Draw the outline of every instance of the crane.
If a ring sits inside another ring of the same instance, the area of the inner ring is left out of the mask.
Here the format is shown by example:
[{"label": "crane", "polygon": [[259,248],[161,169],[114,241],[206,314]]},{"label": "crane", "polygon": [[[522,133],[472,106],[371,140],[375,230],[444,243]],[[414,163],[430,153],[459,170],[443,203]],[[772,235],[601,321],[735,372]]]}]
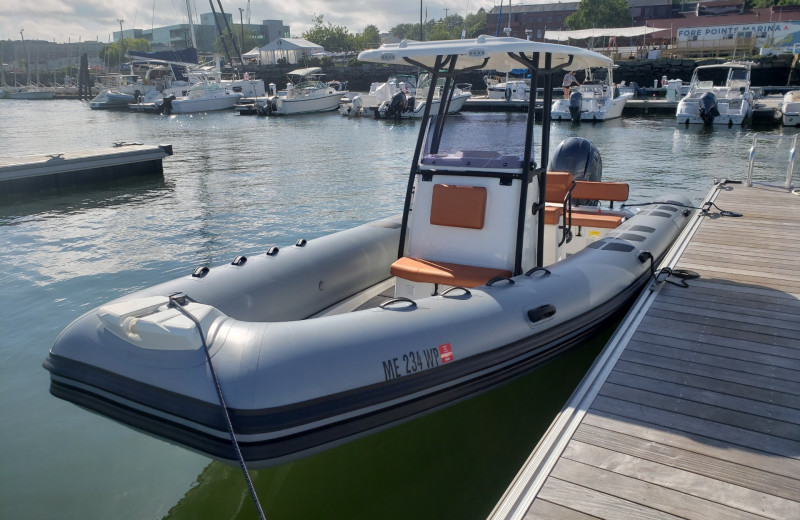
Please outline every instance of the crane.
[{"label": "crane", "polygon": [[250,1],[251,0],[247,0],[247,4],[246,11],[245,10],[247,23],[249,26],[251,22],[250,20],[251,18]]}]

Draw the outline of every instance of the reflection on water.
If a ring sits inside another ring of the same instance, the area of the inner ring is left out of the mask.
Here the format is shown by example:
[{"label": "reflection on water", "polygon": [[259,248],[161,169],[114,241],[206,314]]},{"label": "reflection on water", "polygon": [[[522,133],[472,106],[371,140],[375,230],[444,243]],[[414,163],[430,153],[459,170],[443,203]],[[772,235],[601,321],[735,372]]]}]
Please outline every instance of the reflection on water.
[{"label": "reflection on water", "polygon": [[[250,472],[267,519],[325,518],[334,519],[485,518],[578,382],[608,338],[608,333],[529,374],[492,391],[413,421],[290,464]],[[239,468],[213,461],[197,478],[197,484],[165,515],[168,520],[207,518],[251,519],[257,516]]]}]

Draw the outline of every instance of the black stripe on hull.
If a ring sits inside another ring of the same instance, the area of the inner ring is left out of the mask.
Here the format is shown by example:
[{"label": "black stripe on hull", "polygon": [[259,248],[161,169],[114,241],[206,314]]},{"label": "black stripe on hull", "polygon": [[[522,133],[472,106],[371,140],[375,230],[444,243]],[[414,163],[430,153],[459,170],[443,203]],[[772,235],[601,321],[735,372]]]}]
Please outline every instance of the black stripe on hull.
[{"label": "black stripe on hull", "polygon": [[[279,434],[269,439],[253,442],[239,442],[245,460],[257,467],[281,463],[405,421],[491,389],[534,370],[569,349],[593,337],[621,316],[635,298],[647,278],[643,277],[611,301],[573,320],[557,328],[437,369],[379,384],[284,407],[261,410],[229,410],[237,435]],[[223,461],[234,462],[235,455],[221,418],[219,407],[142,384],[106,373],[87,365],[51,355],[45,362],[45,367],[53,373],[50,390],[52,394],[133,428]],[[358,410],[449,383],[454,383],[437,391],[368,413],[357,414]],[[309,428],[293,434],[279,435],[282,430],[310,424],[321,420],[332,421],[317,428]],[[215,430],[213,435],[172,420],[171,416]],[[114,394],[124,396],[123,401],[140,403],[154,412],[150,413],[113,399]],[[337,417],[356,412],[352,417],[341,419]],[[102,388],[102,392],[91,392],[90,387]],[[77,386],[64,380],[76,380]],[[109,385],[96,384],[101,380]]]}]

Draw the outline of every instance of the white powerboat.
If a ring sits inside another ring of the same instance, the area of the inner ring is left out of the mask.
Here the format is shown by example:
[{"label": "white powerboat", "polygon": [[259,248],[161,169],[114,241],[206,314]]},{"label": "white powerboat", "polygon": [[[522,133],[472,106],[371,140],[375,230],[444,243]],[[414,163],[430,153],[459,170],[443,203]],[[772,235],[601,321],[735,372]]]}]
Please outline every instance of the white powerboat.
[{"label": "white powerboat", "polygon": [[49,100],[54,98],[54,90],[47,88],[32,85],[27,86],[11,87],[3,87],[5,99],[28,100]]},{"label": "white powerboat", "polygon": [[615,92],[615,85],[613,79],[613,66],[598,68],[586,68],[584,80],[580,86],[571,88],[569,98],[554,100],[551,113],[554,120],[578,121],[604,121],[620,117],[627,101],[633,97],[633,93],[623,93]]},{"label": "white powerboat", "polygon": [[527,101],[530,94],[530,84],[529,80],[522,78],[516,78],[511,75],[520,76],[526,72],[525,70],[513,70],[503,78],[492,75],[483,76],[487,89],[487,98],[492,99],[503,99],[507,101]]},{"label": "white powerboat", "polygon": [[676,119],[678,123],[689,124],[701,124],[740,125],[752,116],[754,95],[750,88],[752,63],[731,61],[725,63],[699,66],[694,70],[688,92],[679,102],[676,111]]},{"label": "white powerboat", "polygon": [[352,97],[349,102],[342,102],[339,107],[339,114],[347,116],[354,116],[356,117],[373,113],[375,108],[379,107],[383,103],[391,100],[398,92],[403,92],[407,99],[416,96],[417,80],[417,76],[410,74],[396,74],[388,78],[386,82],[371,82],[369,93],[363,94],[358,94]]},{"label": "white powerboat", "polygon": [[193,85],[188,91],[186,96],[176,97],[172,96],[163,99],[162,112],[166,114],[180,114],[227,110],[232,109],[242,97],[241,93],[229,91],[216,83],[208,81]]},{"label": "white powerboat", "polygon": [[[589,175],[600,168],[599,154],[586,139],[563,145],[549,161],[550,125],[534,126],[535,99],[530,99],[525,124],[511,122],[501,136],[496,125],[476,125],[470,117],[448,117],[442,103],[435,114],[425,110],[413,156],[401,215],[250,257],[236,256],[230,264],[211,268],[203,265],[181,278],[131,293],[85,313],[60,333],[43,365],[50,373],[50,393],[141,431],[230,463],[258,467],[284,462],[390,427],[493,388],[540,366],[614,323],[656,273],[653,269],[691,218],[691,202],[683,196],[664,195],[638,210],[578,204],[577,199],[620,201],[627,199],[628,184],[608,183]],[[441,98],[448,99],[458,74],[477,69],[508,70],[522,66],[549,87],[566,66],[610,66],[611,59],[586,49],[508,38],[482,36],[477,39],[390,44],[358,55],[365,62],[418,65],[443,82]],[[540,158],[534,156],[535,129],[541,128]],[[548,97],[541,120],[550,122]],[[435,94],[430,88],[425,101],[430,108]]]},{"label": "white powerboat", "polygon": [[794,90],[786,93],[783,98],[781,106],[782,122],[784,126],[800,126],[800,90]]},{"label": "white powerboat", "polygon": [[285,92],[270,96],[258,103],[258,113],[265,115],[290,115],[325,112],[337,109],[343,96],[347,94],[346,86],[339,82],[324,82],[321,78],[321,68],[317,67],[298,69],[288,73],[289,79]]},{"label": "white powerboat", "polygon": [[[430,73],[424,73],[419,76],[419,81],[415,88],[400,88],[403,84],[397,84],[399,88],[389,89],[385,92],[391,95],[388,99],[384,98],[377,106],[371,105],[370,109],[377,118],[384,118],[403,119],[410,118],[417,119],[422,118],[425,112],[427,103],[431,104],[430,113],[436,113],[439,109],[439,105],[443,99],[444,85],[444,79],[439,79],[433,83]],[[454,84],[449,92],[447,107],[447,114],[453,114],[460,112],[466,102],[471,96],[471,85],[467,83]],[[431,85],[435,85],[432,97],[428,96]]]}]

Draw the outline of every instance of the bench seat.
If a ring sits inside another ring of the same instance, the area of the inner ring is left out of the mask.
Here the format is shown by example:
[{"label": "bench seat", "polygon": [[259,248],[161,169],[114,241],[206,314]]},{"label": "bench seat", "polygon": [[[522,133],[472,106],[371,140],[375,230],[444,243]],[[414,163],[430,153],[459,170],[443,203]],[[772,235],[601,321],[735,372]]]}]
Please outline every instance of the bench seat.
[{"label": "bench seat", "polygon": [[390,271],[392,275],[410,281],[471,288],[484,285],[490,280],[498,276],[505,277],[511,277],[512,273],[508,270],[450,263],[402,257],[392,264]]}]

